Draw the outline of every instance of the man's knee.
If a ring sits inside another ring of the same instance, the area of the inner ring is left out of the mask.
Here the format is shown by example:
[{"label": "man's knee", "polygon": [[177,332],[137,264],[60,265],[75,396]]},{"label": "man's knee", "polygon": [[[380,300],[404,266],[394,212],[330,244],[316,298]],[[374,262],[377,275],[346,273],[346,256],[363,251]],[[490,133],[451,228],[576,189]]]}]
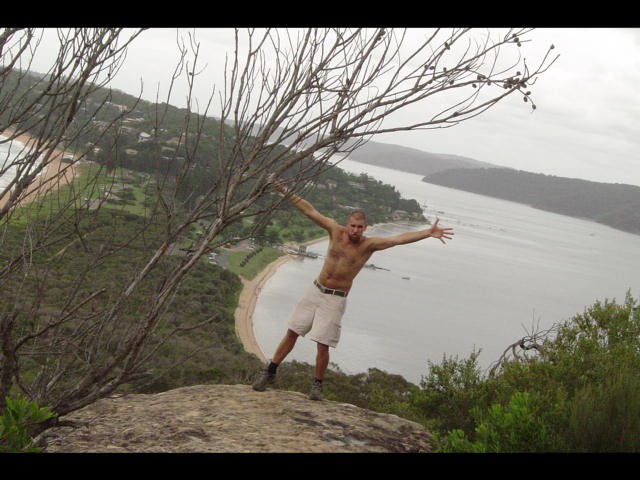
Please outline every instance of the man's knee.
[{"label": "man's knee", "polygon": [[286,333],[286,336],[292,339],[297,339],[299,335],[298,333],[290,329],[288,329]]}]

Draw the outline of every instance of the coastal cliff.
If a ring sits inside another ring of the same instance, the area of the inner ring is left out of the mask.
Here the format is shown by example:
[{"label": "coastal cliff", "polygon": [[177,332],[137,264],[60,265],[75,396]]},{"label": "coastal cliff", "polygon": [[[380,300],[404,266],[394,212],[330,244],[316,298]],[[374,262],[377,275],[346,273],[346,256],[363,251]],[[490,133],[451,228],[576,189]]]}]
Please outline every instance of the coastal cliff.
[{"label": "coastal cliff", "polygon": [[37,441],[48,452],[80,453],[84,452],[107,453],[161,452],[168,453],[263,453],[270,452],[293,453],[384,452],[395,453],[430,452],[431,436],[421,425],[393,415],[378,413],[349,404],[330,401],[312,401],[300,392],[272,390],[256,393],[249,385],[233,385],[200,385],[180,388],[156,394],[137,394],[106,398],[62,418],[65,424],[71,422],[73,426],[54,427],[44,432]]}]

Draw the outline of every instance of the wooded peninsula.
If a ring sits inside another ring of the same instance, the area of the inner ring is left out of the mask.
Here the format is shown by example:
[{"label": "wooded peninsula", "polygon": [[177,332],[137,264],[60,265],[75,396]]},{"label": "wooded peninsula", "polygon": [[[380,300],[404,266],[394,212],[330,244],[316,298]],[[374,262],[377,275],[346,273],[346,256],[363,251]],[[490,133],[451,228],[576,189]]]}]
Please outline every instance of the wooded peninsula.
[{"label": "wooded peninsula", "polygon": [[430,183],[529,205],[535,208],[574,217],[591,220],[620,230],[640,235],[640,187],[631,185],[602,183],[521,171],[505,168],[459,168],[437,172],[425,177],[423,181]]}]

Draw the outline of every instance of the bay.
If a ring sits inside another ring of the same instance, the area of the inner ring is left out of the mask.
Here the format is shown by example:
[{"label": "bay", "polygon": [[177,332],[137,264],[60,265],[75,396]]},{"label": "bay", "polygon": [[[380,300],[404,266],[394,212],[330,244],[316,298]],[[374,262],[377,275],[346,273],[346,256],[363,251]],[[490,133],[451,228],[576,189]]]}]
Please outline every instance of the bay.
[{"label": "bay", "polygon": [[[454,227],[455,238],[445,245],[434,238],[377,252],[369,261],[388,270],[363,269],[355,280],[343,319],[341,341],[331,352],[331,362],[348,374],[365,372],[372,366],[401,376],[416,384],[428,370],[428,362],[440,363],[443,356],[465,358],[475,350],[480,350],[479,365],[487,370],[509,345],[535,330],[544,330],[583,311],[597,300],[612,299],[623,301],[628,290],[637,298],[640,288],[640,237],[589,221],[543,211],[520,204],[421,182],[422,176],[344,159],[339,166],[350,173],[364,173],[394,186],[405,198],[415,198],[423,207],[425,216],[432,222],[438,216],[442,227]],[[280,267],[259,293],[253,320],[256,339],[269,359],[286,330],[286,320],[307,286],[319,273],[328,244],[326,240],[309,248],[322,258],[292,260]],[[301,337],[287,359],[315,363],[315,343]],[[367,235],[393,235],[419,226],[383,225],[369,228]]]}]

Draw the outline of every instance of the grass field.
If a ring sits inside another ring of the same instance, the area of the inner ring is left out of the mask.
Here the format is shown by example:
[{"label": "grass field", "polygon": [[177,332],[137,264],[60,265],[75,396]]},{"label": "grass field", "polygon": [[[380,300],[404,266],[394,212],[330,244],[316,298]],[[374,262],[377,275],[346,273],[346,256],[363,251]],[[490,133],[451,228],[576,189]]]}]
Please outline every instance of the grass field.
[{"label": "grass field", "polygon": [[234,273],[246,279],[252,279],[263,269],[270,263],[274,261],[279,257],[284,255],[282,251],[269,247],[264,247],[264,249],[251,258],[244,267],[240,265],[243,259],[250,253],[246,251],[240,251],[231,253],[228,258],[229,264],[228,269]]}]

